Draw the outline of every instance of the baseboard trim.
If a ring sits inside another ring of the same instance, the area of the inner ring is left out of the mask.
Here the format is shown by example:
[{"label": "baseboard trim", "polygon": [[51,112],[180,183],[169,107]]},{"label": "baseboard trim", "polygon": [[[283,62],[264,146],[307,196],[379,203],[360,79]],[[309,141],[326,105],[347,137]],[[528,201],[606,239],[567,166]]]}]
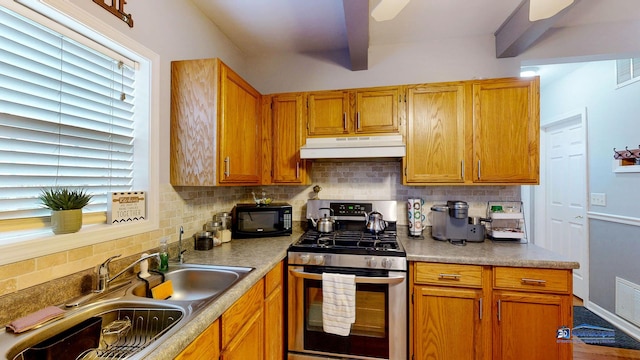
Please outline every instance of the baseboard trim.
[{"label": "baseboard trim", "polygon": [[630,336],[640,341],[640,328],[630,323],[613,313],[599,306],[592,302],[585,302],[584,306],[595,314],[608,321]]}]

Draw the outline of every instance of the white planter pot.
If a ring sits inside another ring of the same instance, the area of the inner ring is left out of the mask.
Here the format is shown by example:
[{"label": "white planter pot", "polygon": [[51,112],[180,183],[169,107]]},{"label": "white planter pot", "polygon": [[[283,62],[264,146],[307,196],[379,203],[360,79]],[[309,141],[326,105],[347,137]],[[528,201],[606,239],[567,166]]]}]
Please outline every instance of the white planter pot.
[{"label": "white planter pot", "polygon": [[71,210],[66,210],[52,211],[51,216],[51,224],[52,230],[54,234],[60,234],[73,233],[79,231],[82,226],[82,209],[75,209]]}]

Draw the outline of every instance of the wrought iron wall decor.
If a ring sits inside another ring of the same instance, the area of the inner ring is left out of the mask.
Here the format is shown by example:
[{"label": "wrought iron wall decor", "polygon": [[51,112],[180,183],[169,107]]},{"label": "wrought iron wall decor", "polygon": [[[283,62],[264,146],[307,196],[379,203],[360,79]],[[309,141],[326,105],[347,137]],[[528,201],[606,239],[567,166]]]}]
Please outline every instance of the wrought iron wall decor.
[{"label": "wrought iron wall decor", "polygon": [[640,144],[638,149],[628,149],[628,145],[624,150],[616,150],[616,148],[612,149],[614,150],[614,159],[618,160],[633,159],[639,159],[640,157]]},{"label": "wrought iron wall decor", "polygon": [[124,9],[124,5],[128,2],[125,0],[93,0],[93,2],[99,5],[123,21],[128,24],[128,26],[132,28],[134,24],[134,22],[131,14],[127,14]]}]

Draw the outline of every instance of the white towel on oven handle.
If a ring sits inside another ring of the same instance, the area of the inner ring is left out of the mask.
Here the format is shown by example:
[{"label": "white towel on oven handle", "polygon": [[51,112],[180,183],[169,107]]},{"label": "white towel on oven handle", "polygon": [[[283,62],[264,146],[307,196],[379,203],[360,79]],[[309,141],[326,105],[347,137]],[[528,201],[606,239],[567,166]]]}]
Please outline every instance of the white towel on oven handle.
[{"label": "white towel on oven handle", "polygon": [[355,321],[356,316],[355,303],[356,284],[355,283],[355,275],[331,273],[322,273],[322,285],[323,301],[322,308],[323,320],[323,328],[324,332],[343,336],[348,336],[350,332],[351,326]]}]

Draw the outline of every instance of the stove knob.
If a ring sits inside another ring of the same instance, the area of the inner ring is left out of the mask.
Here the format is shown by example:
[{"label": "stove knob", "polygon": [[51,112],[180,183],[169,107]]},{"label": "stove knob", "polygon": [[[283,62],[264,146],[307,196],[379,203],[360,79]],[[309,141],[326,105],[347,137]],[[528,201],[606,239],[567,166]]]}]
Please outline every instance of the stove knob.
[{"label": "stove knob", "polygon": [[315,264],[318,265],[323,265],[324,261],[324,256],[320,255],[316,255],[314,258]]},{"label": "stove knob", "polygon": [[301,254],[299,257],[300,260],[302,264],[308,264],[310,260],[310,255],[308,254]]},{"label": "stove knob", "polygon": [[393,260],[388,258],[383,258],[381,261],[381,266],[384,268],[391,268],[393,264]]},{"label": "stove knob", "polygon": [[366,258],[366,263],[368,267],[375,268],[377,265],[377,260],[373,257],[370,257]]}]

